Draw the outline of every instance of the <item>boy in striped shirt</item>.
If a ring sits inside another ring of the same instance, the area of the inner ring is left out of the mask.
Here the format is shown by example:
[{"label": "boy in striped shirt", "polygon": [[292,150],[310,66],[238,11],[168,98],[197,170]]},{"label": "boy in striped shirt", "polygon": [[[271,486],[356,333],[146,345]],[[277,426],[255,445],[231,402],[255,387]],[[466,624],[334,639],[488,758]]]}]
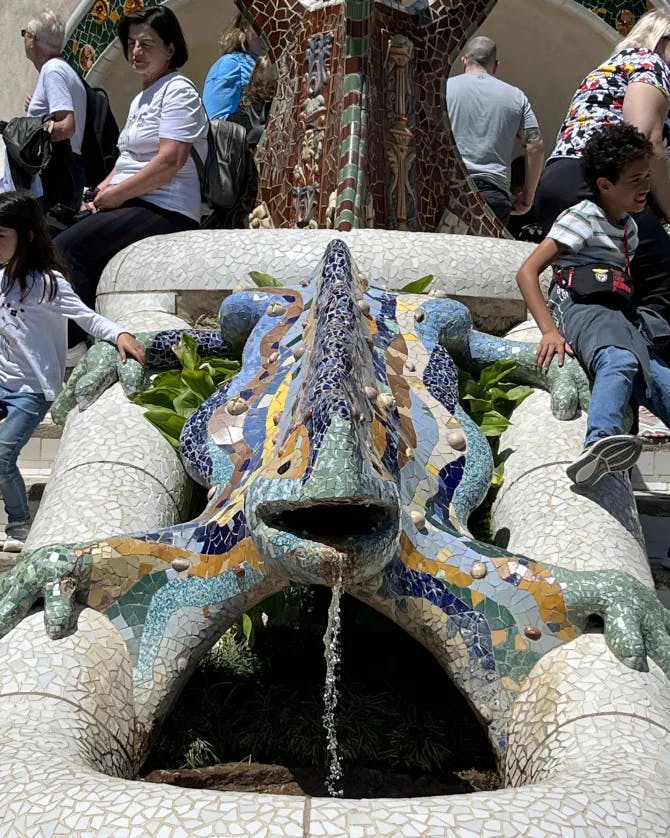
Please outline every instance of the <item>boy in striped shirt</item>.
[{"label": "boy in striped shirt", "polygon": [[[670,326],[657,312],[635,308],[629,267],[638,242],[637,226],[630,214],[644,211],[650,187],[652,146],[647,138],[628,123],[611,124],[592,135],[583,152],[582,165],[592,196],[561,213],[546,237],[521,266],[516,279],[530,311],[542,333],[536,357],[537,368],[546,371],[555,355],[561,367],[566,354],[575,355],[592,379],[592,391],[583,453],[566,470],[573,483],[589,486],[595,484],[605,473],[629,470],[641,453],[641,439],[624,432],[629,424],[628,406],[633,397],[667,423],[670,419],[670,369],[654,351],[654,338],[670,336]],[[550,265],[555,270],[547,305],[540,289],[539,274]]]}]

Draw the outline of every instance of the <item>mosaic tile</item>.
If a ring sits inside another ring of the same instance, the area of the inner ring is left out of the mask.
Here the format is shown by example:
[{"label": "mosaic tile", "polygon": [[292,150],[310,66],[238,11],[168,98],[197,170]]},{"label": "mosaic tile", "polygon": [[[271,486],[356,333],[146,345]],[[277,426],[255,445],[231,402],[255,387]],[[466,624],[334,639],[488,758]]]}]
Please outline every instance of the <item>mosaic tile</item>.
[{"label": "mosaic tile", "polygon": [[[59,649],[78,648],[88,632],[54,642],[42,636],[37,666],[20,650],[34,643],[38,614],[16,627],[6,641],[15,653],[0,680],[0,701],[16,692],[46,691],[57,701],[69,695],[91,725],[44,708],[42,748],[57,744],[63,780],[49,788],[70,800],[72,782],[85,791],[88,782],[64,729],[105,741],[97,724],[114,736],[115,760],[86,750],[86,760],[108,774],[132,776],[172,695],[202,654],[240,613],[291,581],[331,580],[335,564],[342,563],[345,588],[400,624],[433,652],[485,720],[493,746],[507,763],[510,784],[551,779],[553,791],[536,792],[532,786],[431,805],[431,801],[391,802],[371,812],[363,801],[311,802],[308,818],[316,834],[328,834],[325,823],[366,834],[410,834],[448,828],[455,834],[505,834],[515,823],[500,812],[501,793],[551,834],[554,811],[589,829],[596,821],[589,800],[611,801],[617,790],[605,770],[586,792],[574,759],[567,779],[560,761],[588,736],[578,723],[585,714],[602,718],[603,737],[613,718],[635,706],[641,726],[634,736],[644,741],[647,723],[658,725],[669,713],[652,695],[668,685],[657,666],[645,677],[623,667],[629,688],[597,692],[568,675],[570,666],[582,666],[595,642],[587,636],[571,644],[585,616],[604,607],[598,599],[645,602],[645,621],[656,613],[635,558],[625,574],[560,555],[549,565],[470,539],[466,519],[487,488],[492,468],[488,448],[457,406],[456,370],[451,353],[462,356],[466,344],[481,364],[515,350],[523,376],[526,350],[512,340],[493,339],[474,332],[463,307],[453,301],[391,292],[368,285],[343,242],[333,242],[310,282],[291,289],[258,289],[234,294],[222,303],[222,336],[202,334],[200,340],[242,352],[242,369],[207,405],[185,435],[183,453],[189,471],[203,483],[222,482],[207,508],[195,520],[178,524],[181,479],[148,432],[144,441],[134,406],[124,407],[118,385],[67,423],[53,485],[44,500],[45,517],[63,497],[74,497],[82,487],[66,482],[95,460],[98,448],[88,440],[109,439],[114,455],[107,478],[101,464],[90,490],[109,529],[123,531],[106,484],[127,486],[136,519],[160,518],[158,496],[171,497],[170,522],[68,547],[44,547],[25,557],[0,582],[12,579],[18,603],[45,584],[51,635],[69,630],[71,596],[60,579],[85,578],[88,605],[100,612],[86,656],[98,674],[107,670],[96,658],[97,638],[110,631],[100,650],[126,650],[115,666],[133,698],[90,679],[81,650],[66,658]],[[332,516],[342,501],[368,509],[369,526],[352,540],[316,541],[292,525],[292,516],[308,505]],[[130,781],[92,775],[103,791],[94,807],[60,814],[61,822],[83,831],[98,818],[105,824],[107,802],[138,794]],[[234,829],[245,833],[244,797],[187,792],[198,804],[190,814],[191,834],[204,827],[207,805],[232,808]],[[142,791],[143,826],[171,830],[164,790]],[[634,622],[624,622],[610,640],[631,665],[640,666]],[[26,775],[25,752],[16,751],[17,775],[31,808],[16,808],[13,817],[41,819],[29,788],[43,786]],[[133,707],[133,738],[121,728],[103,692]],[[590,666],[591,682],[607,684],[606,671],[623,666],[609,653]],[[619,826],[643,815],[625,799],[614,806],[609,823]],[[549,448],[542,458],[530,442],[527,461],[551,474],[542,485],[556,485]],[[179,331],[152,337],[155,364],[163,362]],[[524,485],[523,457],[510,465],[509,498]],[[132,493],[132,469],[142,474],[143,485],[151,510]],[[263,829],[258,807],[250,803],[250,829]],[[645,808],[651,835],[658,826],[658,807]],[[648,650],[667,668],[664,646],[652,643]],[[304,803],[296,801],[296,823],[305,824]],[[86,522],[69,523],[69,532],[85,532]],[[455,450],[447,441],[449,431],[462,441]],[[562,675],[558,684],[551,678],[559,659]],[[68,690],[71,670],[80,686]],[[548,415],[547,396],[541,396],[541,410]],[[522,419],[523,440],[533,440]],[[657,755],[661,773],[670,767]],[[178,815],[174,835],[185,824]]]}]

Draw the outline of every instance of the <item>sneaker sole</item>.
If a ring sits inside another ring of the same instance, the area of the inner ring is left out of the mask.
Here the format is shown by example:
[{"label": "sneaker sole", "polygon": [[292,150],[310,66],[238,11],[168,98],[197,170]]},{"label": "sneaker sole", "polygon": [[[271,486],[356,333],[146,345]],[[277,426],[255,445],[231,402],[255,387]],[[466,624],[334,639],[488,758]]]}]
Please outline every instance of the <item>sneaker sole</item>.
[{"label": "sneaker sole", "polygon": [[626,471],[632,467],[638,460],[642,450],[642,442],[639,438],[626,435],[606,437],[597,441],[575,462],[566,468],[566,473],[573,483],[583,486],[593,486],[607,473]]},{"label": "sneaker sole", "polygon": [[3,552],[15,553],[19,553],[23,550],[24,546],[24,542],[16,539],[8,538],[4,543],[2,548]]}]

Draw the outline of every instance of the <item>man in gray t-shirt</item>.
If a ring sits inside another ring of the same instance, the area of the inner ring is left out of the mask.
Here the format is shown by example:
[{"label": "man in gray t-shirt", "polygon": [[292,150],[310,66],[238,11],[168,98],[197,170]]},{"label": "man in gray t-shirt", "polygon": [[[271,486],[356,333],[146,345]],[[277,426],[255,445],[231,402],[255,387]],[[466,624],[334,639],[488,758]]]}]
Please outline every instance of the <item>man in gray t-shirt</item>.
[{"label": "man in gray t-shirt", "polygon": [[[478,36],[468,41],[462,57],[464,73],[447,81],[446,102],[450,124],[460,155],[482,196],[502,223],[506,225],[513,209],[515,214],[523,214],[531,208],[544,161],[543,143],[537,120],[525,94],[519,89],[495,78],[498,62],[495,42],[486,36]],[[518,137],[525,150],[525,178],[522,192],[512,200],[510,192],[510,169],[515,142]]]}]

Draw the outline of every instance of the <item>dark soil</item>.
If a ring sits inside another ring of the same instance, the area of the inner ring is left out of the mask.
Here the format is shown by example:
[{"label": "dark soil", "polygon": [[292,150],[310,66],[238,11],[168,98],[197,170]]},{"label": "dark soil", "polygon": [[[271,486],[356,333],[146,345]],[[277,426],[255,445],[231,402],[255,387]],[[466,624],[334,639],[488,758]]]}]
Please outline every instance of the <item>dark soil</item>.
[{"label": "dark soil", "polygon": [[[218,764],[208,768],[194,769],[156,770],[145,776],[145,782],[164,783],[188,788],[317,797],[325,796],[326,770],[311,767],[290,769],[284,766],[255,763],[245,764]],[[374,798],[396,798],[447,795],[500,788],[499,776],[491,772],[462,772],[467,778],[453,774],[429,775],[376,769],[359,766],[344,766],[342,788],[346,799]]]}]

